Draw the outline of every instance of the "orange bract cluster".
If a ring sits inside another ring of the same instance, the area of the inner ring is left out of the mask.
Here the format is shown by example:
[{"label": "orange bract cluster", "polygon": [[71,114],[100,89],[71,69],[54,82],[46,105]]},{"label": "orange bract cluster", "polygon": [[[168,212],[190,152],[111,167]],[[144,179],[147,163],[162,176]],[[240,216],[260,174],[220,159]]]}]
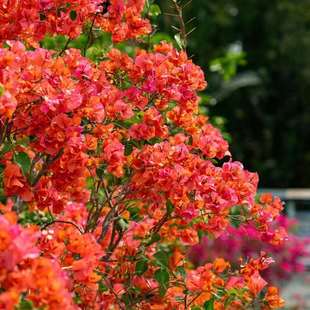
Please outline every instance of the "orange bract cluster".
[{"label": "orange bract cluster", "polygon": [[[195,91],[204,87],[202,71],[182,54],[175,51],[170,45],[156,47],[162,52],[139,54],[133,59],[114,50],[109,55],[110,59],[100,64],[98,69],[75,50],[71,50],[62,57],[54,58],[52,53],[42,49],[27,52],[21,43],[10,41],[10,48],[0,50],[1,83],[5,93],[0,98],[0,106],[4,110],[1,116],[2,122],[9,121],[11,126],[3,128],[21,139],[31,136],[32,140],[28,147],[19,146],[17,151],[26,153],[33,162],[33,172],[23,175],[19,166],[11,161],[14,152],[6,152],[2,160],[5,165],[4,189],[7,196],[19,195],[26,201],[36,201],[40,210],[49,207],[57,213],[67,201],[85,202],[89,201],[89,191],[85,188],[86,180],[101,161],[107,164],[107,171],[118,177],[124,176],[124,166],[133,156],[126,157],[124,153],[125,147],[123,141],[159,139],[166,139],[169,135],[169,128],[178,127],[188,134],[175,136],[186,153],[194,158],[199,156],[190,155],[190,150],[201,149],[203,154],[209,157],[222,157],[227,151],[227,142],[220,136],[219,131],[206,122],[206,118],[197,115],[198,105],[198,98]],[[130,85],[125,89],[119,89],[112,78],[116,73],[114,68],[120,69]],[[117,122],[127,120],[133,124],[127,128],[119,127]],[[196,79],[183,72],[187,66],[195,73]],[[167,106],[170,101],[175,102],[174,107],[167,111]],[[12,98],[14,106],[6,104],[8,96]],[[193,141],[189,147],[184,144],[191,136]],[[82,127],[83,119],[88,121],[87,129]],[[132,121],[136,114],[141,116],[141,120]],[[192,120],[189,125],[186,121],[190,116]],[[254,182],[252,188],[252,197],[255,189]],[[205,140],[210,142],[205,147]],[[161,154],[163,160],[167,155]],[[174,121],[177,114],[179,119]],[[165,72],[164,79],[161,72]]]},{"label": "orange bract cluster", "polygon": [[75,307],[69,293],[66,278],[63,272],[60,268],[56,260],[40,257],[40,252],[36,245],[37,240],[41,234],[34,229],[22,229],[19,225],[0,215],[0,239],[1,243],[0,250],[0,285],[4,292],[0,294],[0,309],[14,309],[19,302],[21,294],[27,291],[27,299],[32,301],[35,306],[46,306],[50,309],[74,309]]},{"label": "orange bract cluster", "polygon": [[[278,216],[282,208],[280,201],[263,195],[259,204],[255,200],[258,175],[245,170],[241,163],[232,161],[226,142],[218,129],[211,125],[207,117],[199,114],[200,99],[198,95],[206,86],[202,70],[191,61],[185,53],[164,42],[146,51],[138,47],[132,56],[111,47],[103,60],[94,64],[76,49],[65,49],[59,53],[37,47],[45,34],[64,34],[72,38],[80,34],[83,26],[89,22],[111,33],[115,42],[150,32],[150,24],[142,16],[144,1],[118,0],[106,1],[4,1],[0,7],[0,41],[8,39],[0,50],[0,198],[3,203],[0,208],[0,308],[11,310],[23,305],[53,309],[201,309],[209,304],[216,309],[244,309],[259,301],[262,308],[273,309],[283,305],[276,288],[269,287],[259,273],[273,261],[265,255],[240,266],[234,266],[220,257],[208,264],[195,268],[188,256],[189,249],[203,237],[217,238],[237,220],[240,225],[250,222],[256,227],[262,240],[274,244],[281,243],[285,237],[284,231],[273,231],[270,222]],[[229,157],[228,161],[223,164],[218,160]]]},{"label": "orange bract cluster", "polygon": [[94,26],[102,28],[105,31],[112,33],[113,40],[117,42],[136,37],[150,33],[151,29],[149,21],[140,17],[144,6],[145,0],[134,1],[128,0],[73,0],[3,0],[0,5],[0,41],[16,39],[24,40],[29,44],[33,46],[39,46],[38,41],[43,39],[46,34],[52,35],[56,34],[65,35],[72,39],[78,36],[87,22],[91,22]]}]

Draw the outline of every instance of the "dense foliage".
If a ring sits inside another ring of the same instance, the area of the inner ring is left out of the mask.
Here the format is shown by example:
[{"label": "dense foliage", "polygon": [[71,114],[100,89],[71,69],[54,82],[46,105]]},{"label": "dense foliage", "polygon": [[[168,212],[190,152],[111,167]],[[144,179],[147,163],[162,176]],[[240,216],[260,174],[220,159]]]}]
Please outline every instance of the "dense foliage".
[{"label": "dense foliage", "polygon": [[[199,114],[199,97],[197,93],[206,87],[203,71],[189,59],[184,50],[178,50],[168,43],[152,44],[151,24],[147,19],[158,15],[158,7],[142,1],[116,0],[105,2],[93,0],[68,1],[54,0],[25,0],[21,1],[3,1],[0,6],[0,131],[1,177],[0,236],[0,308],[5,309],[218,309],[277,309],[284,305],[276,287],[269,285],[260,275],[274,260],[265,252],[236,264],[220,257],[197,268],[188,257],[188,250],[204,238],[219,238],[233,226],[251,225],[262,242],[279,246],[286,238],[286,231],[273,225],[283,207],[279,199],[266,195],[255,201],[258,176],[244,169],[241,163],[232,160],[228,147],[219,130],[212,126],[206,117]],[[102,40],[109,32],[112,36],[109,44]]]}]

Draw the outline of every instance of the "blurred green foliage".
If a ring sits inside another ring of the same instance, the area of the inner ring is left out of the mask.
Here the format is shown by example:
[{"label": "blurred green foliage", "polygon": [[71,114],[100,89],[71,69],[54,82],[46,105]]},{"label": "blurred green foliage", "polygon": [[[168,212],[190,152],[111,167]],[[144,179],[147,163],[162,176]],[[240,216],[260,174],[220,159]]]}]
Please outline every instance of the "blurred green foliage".
[{"label": "blurred green foliage", "polygon": [[[231,147],[234,158],[245,163],[246,167],[259,172],[261,177],[261,186],[278,187],[310,187],[310,15],[310,0],[216,0],[193,0],[184,9],[184,21],[194,20],[187,24],[188,31],[195,27],[188,40],[188,51],[195,61],[203,67],[206,73],[209,87],[204,96],[205,112],[211,115],[220,115],[227,120],[226,127],[232,137]],[[173,11],[170,0],[158,0],[162,13],[160,30],[173,37],[176,33],[172,26],[178,26],[177,18],[170,15]]]}]

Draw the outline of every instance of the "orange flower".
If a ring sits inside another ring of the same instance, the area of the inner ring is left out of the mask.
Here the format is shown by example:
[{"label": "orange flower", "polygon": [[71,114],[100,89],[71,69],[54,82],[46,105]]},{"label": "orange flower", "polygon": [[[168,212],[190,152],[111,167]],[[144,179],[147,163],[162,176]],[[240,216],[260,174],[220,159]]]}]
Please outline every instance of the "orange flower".
[{"label": "orange flower", "polygon": [[25,178],[22,174],[20,169],[19,166],[10,162],[7,162],[4,171],[4,186],[5,192],[7,196],[20,196],[22,200],[27,201],[31,201],[33,197],[33,194],[32,194]]},{"label": "orange flower", "polygon": [[248,279],[248,283],[247,284],[251,292],[256,296],[267,284],[267,282],[262,278],[257,270],[253,273],[253,275]]},{"label": "orange flower", "polygon": [[214,262],[213,263],[213,267],[216,272],[221,273],[225,271],[226,269],[230,267],[230,264],[223,259],[221,258],[216,258]]},{"label": "orange flower", "polygon": [[266,309],[276,309],[281,308],[283,307],[285,303],[283,299],[279,297],[279,289],[275,287],[268,287],[267,292],[265,296],[264,300],[267,304],[268,305]]}]

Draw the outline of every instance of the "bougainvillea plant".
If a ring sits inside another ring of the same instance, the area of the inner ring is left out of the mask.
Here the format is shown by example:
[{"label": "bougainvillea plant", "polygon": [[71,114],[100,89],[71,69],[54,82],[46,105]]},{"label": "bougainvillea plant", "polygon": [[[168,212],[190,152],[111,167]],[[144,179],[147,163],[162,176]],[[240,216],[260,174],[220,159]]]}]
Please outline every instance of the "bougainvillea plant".
[{"label": "bougainvillea plant", "polygon": [[[0,200],[0,309],[193,309],[277,309],[284,305],[276,287],[268,285],[260,274],[274,261],[266,252],[233,265],[221,256],[197,268],[188,257],[188,250],[203,238],[217,239],[233,225],[252,225],[263,243],[279,244],[287,237],[284,229],[275,229],[272,224],[282,210],[281,202],[268,196],[255,201],[258,178],[256,174],[246,171],[241,163],[232,161],[226,142],[205,116],[199,114],[199,92],[206,87],[203,71],[190,60],[185,51],[168,43],[152,44],[151,20],[159,8],[143,0],[5,0],[0,2]],[[96,46],[103,36],[110,37],[110,43],[98,50]]]}]

